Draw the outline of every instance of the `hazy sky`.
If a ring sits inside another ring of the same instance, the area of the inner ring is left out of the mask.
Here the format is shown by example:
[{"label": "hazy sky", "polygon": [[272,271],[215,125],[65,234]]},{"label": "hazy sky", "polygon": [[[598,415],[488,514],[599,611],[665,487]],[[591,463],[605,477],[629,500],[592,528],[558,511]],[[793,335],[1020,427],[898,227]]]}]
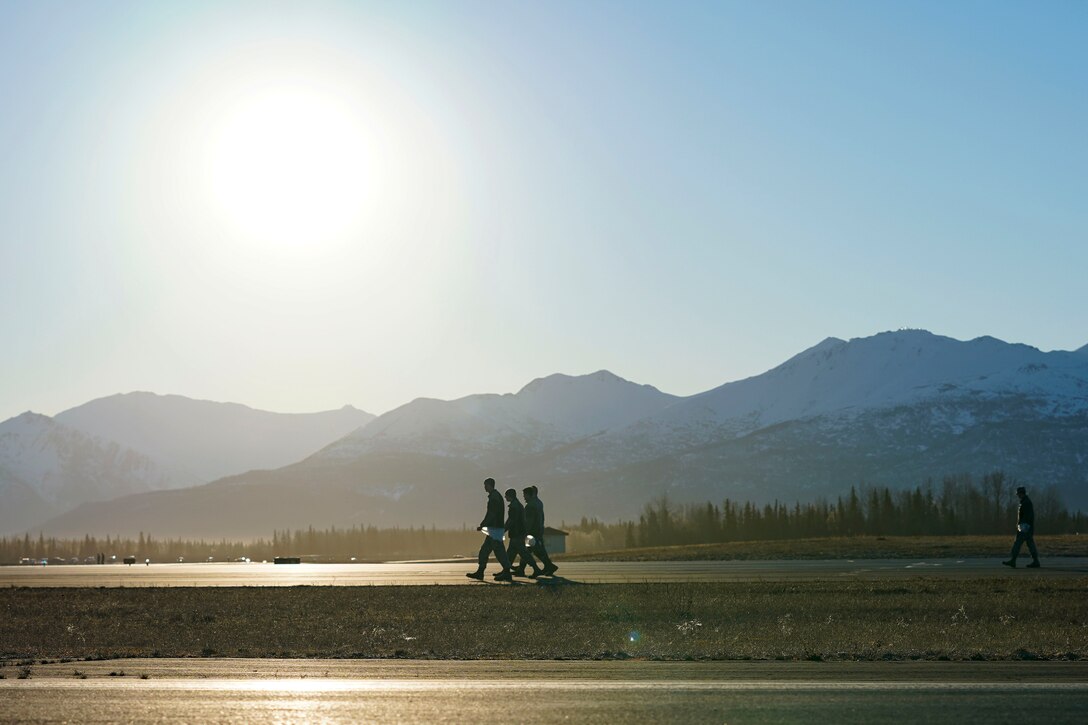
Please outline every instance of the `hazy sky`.
[{"label": "hazy sky", "polygon": [[679,395],[762,372],[827,336],[852,337],[917,326],[963,339],[986,334],[1047,349],[1073,349],[1088,340],[1088,2],[439,2],[0,2],[0,420],[28,409],[50,414],[106,394],[142,390],[237,402],[276,411],[310,411],[350,404],[379,413],[415,398],[515,391],[535,376],[602,369]]}]

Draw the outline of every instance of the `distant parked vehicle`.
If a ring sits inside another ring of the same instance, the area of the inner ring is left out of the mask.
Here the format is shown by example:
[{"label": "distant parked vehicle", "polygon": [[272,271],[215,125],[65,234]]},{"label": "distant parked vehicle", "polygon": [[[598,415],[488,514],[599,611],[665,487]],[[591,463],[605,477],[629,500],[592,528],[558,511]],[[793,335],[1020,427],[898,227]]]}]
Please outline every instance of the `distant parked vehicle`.
[{"label": "distant parked vehicle", "polygon": [[274,564],[301,564],[301,557],[274,557]]},{"label": "distant parked vehicle", "polygon": [[123,558],[123,563],[131,566],[136,563],[136,556],[127,556]]}]

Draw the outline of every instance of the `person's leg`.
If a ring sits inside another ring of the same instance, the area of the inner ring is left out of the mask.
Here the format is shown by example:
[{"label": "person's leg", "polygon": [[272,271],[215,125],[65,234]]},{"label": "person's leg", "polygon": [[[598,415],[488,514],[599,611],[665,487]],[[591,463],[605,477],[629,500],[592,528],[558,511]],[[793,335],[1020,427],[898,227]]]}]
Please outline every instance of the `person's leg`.
[{"label": "person's leg", "polygon": [[1033,563],[1038,564],[1039,560],[1038,553],[1034,541],[1033,536],[1033,532],[1029,532],[1027,536],[1025,537],[1027,546],[1033,560]]},{"label": "person's leg", "polygon": [[542,540],[538,539],[533,546],[533,551],[536,555],[543,565],[543,571],[553,571],[558,568],[552,562],[545,548]]},{"label": "person's leg", "polygon": [[510,572],[511,567],[509,558],[501,540],[492,540],[494,545],[493,547],[496,558],[502,567],[502,573],[507,574]]},{"label": "person's leg", "polygon": [[519,540],[519,548],[520,566],[515,568],[523,576],[526,566],[530,566],[535,574],[539,572],[542,568],[536,561],[529,547],[525,543],[524,537]]},{"label": "person's leg", "polygon": [[480,548],[478,555],[478,566],[477,573],[481,574],[484,573],[490,553],[492,549],[492,540],[489,536],[485,536]]},{"label": "person's leg", "polygon": [[517,543],[515,538],[511,537],[506,548],[506,553],[512,568],[516,568],[515,563],[519,554]]},{"label": "person's leg", "polygon": [[1010,554],[1010,560],[1014,565],[1019,554],[1022,545],[1024,541],[1024,537],[1023,533],[1018,531]]},{"label": "person's leg", "polygon": [[524,539],[522,539],[521,554],[521,565],[520,569],[524,571],[526,565],[530,566],[535,574],[540,572],[542,568],[535,559],[529,546],[525,545]]}]

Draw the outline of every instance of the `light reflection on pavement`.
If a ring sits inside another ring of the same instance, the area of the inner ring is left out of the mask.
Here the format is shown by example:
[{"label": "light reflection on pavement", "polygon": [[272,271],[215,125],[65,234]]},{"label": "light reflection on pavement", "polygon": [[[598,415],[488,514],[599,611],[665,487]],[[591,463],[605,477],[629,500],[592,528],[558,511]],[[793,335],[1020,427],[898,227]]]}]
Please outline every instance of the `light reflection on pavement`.
[{"label": "light reflection on pavement", "polygon": [[[92,565],[0,566],[0,586],[72,587],[209,586],[339,586],[443,584],[481,586],[463,575],[476,566],[468,560],[420,563],[279,565],[264,563],[222,563],[127,565]],[[1048,560],[1040,570],[1007,569],[996,559],[937,559],[742,561],[626,562],[561,562],[557,578],[516,579],[522,585],[552,582],[605,583],[664,582],[769,581],[827,579],[884,579],[914,577],[992,578],[1021,577],[1063,577],[1088,575],[1088,557],[1064,557]]]},{"label": "light reflection on pavement", "polygon": [[[743,663],[422,661],[234,660],[120,660],[36,666],[30,679],[0,679],[0,720],[7,722],[390,722],[468,722],[499,718],[528,723],[728,722],[745,723],[829,721],[833,722],[900,723],[904,720],[934,722],[1079,722],[1088,703],[1087,663]],[[129,676],[108,677],[123,666]]]}]

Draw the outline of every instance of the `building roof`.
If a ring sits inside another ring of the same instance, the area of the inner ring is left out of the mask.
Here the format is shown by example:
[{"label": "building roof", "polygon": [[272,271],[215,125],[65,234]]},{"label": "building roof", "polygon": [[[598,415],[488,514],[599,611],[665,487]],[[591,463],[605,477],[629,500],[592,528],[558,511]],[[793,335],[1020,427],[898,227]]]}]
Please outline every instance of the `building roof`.
[{"label": "building roof", "polygon": [[544,526],[544,534],[568,536],[570,532],[568,532],[548,526]]}]

